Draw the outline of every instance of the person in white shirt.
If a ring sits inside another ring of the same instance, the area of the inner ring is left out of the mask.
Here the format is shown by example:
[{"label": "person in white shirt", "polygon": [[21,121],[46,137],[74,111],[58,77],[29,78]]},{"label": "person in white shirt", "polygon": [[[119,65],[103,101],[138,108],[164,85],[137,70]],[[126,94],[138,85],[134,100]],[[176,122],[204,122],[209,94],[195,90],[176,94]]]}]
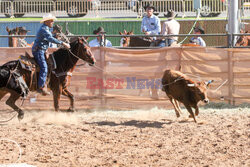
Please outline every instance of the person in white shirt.
[{"label": "person in white shirt", "polygon": [[[161,35],[178,35],[180,30],[180,26],[179,22],[175,20],[175,18],[177,15],[173,10],[169,10],[167,14],[164,14],[165,17],[167,17],[167,21],[165,21],[162,25]],[[158,46],[162,47],[166,46],[170,46],[175,42],[177,42],[178,38],[178,36],[172,36],[165,38],[161,38],[162,40],[159,44]]]},{"label": "person in white shirt", "polygon": [[[192,37],[190,40],[190,43],[195,43],[193,44],[199,45],[205,47],[206,47],[206,44],[204,40],[199,36],[194,36],[196,37]],[[205,33],[204,29],[200,26],[196,27],[194,27],[194,34],[205,34]]]},{"label": "person in white shirt", "polygon": [[98,47],[103,46],[108,47],[112,47],[112,43],[108,40],[106,38],[104,42],[104,34],[107,32],[105,32],[103,27],[99,27],[98,29],[93,31],[93,34],[100,35],[101,35],[102,38],[99,37],[99,36],[96,38],[90,41],[89,44],[90,47]]},{"label": "person in white shirt", "polygon": [[[145,7],[146,9],[147,15],[143,17],[141,25],[141,32],[142,32],[146,35],[159,35],[159,34],[161,31],[160,19],[156,16],[153,14],[155,10],[155,7],[149,4]],[[153,39],[155,40],[156,38],[154,37]]]}]

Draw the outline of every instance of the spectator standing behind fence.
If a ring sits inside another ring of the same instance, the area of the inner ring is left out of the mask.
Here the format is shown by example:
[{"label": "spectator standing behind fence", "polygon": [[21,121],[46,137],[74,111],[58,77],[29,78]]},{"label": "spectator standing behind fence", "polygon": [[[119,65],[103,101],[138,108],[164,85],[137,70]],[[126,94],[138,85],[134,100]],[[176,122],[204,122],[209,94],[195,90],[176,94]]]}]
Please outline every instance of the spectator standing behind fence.
[{"label": "spectator standing behind fence", "polygon": [[98,29],[93,31],[93,34],[100,35],[101,35],[101,39],[100,36],[97,37],[89,42],[89,46],[92,47],[99,47],[101,46],[112,47],[112,43],[108,40],[106,38],[104,43],[104,34],[107,32],[105,32],[103,27],[98,27]]},{"label": "spectator standing behind fence", "polygon": [[[33,44],[28,44],[26,40],[24,39],[27,37],[19,37],[17,40],[17,47],[31,47],[32,45]],[[26,28],[24,27],[19,27],[18,31],[18,35],[27,35],[27,32],[31,31],[30,30],[26,30]]]},{"label": "spectator standing behind fence", "polygon": [[[162,26],[161,36],[162,35],[177,35],[179,34],[180,26],[179,22],[175,20],[175,18],[177,15],[173,10],[169,10],[167,14],[163,16],[167,17],[167,21],[164,22]],[[171,37],[163,38],[162,39],[162,40],[159,44],[160,47],[169,46],[170,46],[175,42],[176,44],[178,40],[178,36],[169,36]]]},{"label": "spectator standing behind fence", "polygon": [[[193,44],[199,45],[205,47],[206,47],[206,44],[204,40],[199,36],[195,36],[194,38],[193,36],[190,40],[190,43],[195,43]],[[205,34],[205,33],[204,29],[200,26],[196,27],[194,27],[194,34],[198,34],[196,35],[201,34]]]},{"label": "spectator standing behind fence", "polygon": [[[161,28],[160,19],[152,13],[155,11],[155,7],[151,5],[149,5],[144,8],[146,8],[146,12],[147,12],[146,16],[143,17],[141,25],[141,32],[142,32],[146,35],[159,35],[161,31]],[[155,37],[152,39],[154,40],[157,38]]]}]

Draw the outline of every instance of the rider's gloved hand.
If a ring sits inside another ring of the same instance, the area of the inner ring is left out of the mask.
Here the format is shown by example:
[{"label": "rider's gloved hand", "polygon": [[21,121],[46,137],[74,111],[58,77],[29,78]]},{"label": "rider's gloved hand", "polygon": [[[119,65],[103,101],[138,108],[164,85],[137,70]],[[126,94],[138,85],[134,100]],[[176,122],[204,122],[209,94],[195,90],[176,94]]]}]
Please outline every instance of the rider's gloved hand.
[{"label": "rider's gloved hand", "polygon": [[63,42],[62,44],[65,48],[70,49],[70,44]]}]

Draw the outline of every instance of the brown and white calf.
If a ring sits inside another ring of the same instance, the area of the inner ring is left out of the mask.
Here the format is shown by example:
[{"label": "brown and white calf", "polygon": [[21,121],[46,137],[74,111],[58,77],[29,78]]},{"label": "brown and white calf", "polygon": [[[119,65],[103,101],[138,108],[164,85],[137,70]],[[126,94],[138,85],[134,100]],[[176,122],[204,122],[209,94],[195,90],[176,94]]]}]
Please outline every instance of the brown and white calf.
[{"label": "brown and white calf", "polygon": [[[179,104],[179,102],[183,103],[186,108],[190,114],[190,117],[193,117],[194,121],[196,122],[195,116],[196,115],[196,117],[199,113],[198,103],[199,101],[203,101],[205,103],[209,103],[209,100],[207,96],[207,90],[208,86],[212,81],[211,80],[207,82],[195,82],[190,79],[185,75],[182,73],[178,71],[172,70],[166,70],[164,73],[162,80],[162,90],[166,93],[174,107],[177,117],[180,117],[180,114],[181,110]],[[192,110],[193,107],[195,110],[195,115]]]}]

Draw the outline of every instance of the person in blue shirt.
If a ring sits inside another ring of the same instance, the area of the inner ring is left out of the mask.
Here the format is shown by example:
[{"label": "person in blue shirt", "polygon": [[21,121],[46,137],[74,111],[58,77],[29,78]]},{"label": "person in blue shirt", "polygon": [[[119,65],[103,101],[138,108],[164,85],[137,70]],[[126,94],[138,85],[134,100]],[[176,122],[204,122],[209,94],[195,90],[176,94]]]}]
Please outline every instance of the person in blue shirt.
[{"label": "person in blue shirt", "polygon": [[[158,17],[153,14],[153,13],[155,10],[154,6],[150,5],[146,6],[146,14],[147,12],[146,16],[143,17],[141,25],[141,32],[142,32],[146,35],[159,35],[161,31],[161,27],[160,20]],[[156,38],[154,37],[153,39],[155,40]]]},{"label": "person in blue shirt", "polygon": [[37,92],[40,93],[45,96],[51,94],[46,90],[45,85],[45,83],[47,78],[48,68],[47,70],[46,56],[45,54],[51,42],[51,43],[62,44],[65,48],[70,49],[70,45],[69,44],[56,39],[57,38],[54,38],[50,30],[51,27],[52,29],[54,22],[55,19],[56,21],[56,17],[51,14],[46,14],[40,22],[42,24],[38,31],[36,35],[36,38],[32,47],[32,53],[36,61],[40,68],[39,76],[38,81],[38,88]]},{"label": "person in blue shirt", "polygon": [[[200,46],[206,47],[206,44],[204,40],[199,36],[194,36],[196,37],[192,37],[190,40],[190,43],[193,43]],[[196,35],[201,34],[205,34],[205,33],[204,29],[200,26],[196,27],[194,27],[194,34],[198,34]]]},{"label": "person in blue shirt", "polygon": [[109,40],[105,39],[105,44],[104,41],[104,34],[107,32],[105,32],[103,27],[98,27],[98,29],[93,31],[93,34],[100,35],[101,35],[102,39],[101,40],[99,36],[96,38],[90,41],[89,44],[90,47],[99,47],[101,46],[112,47],[112,44]]}]

